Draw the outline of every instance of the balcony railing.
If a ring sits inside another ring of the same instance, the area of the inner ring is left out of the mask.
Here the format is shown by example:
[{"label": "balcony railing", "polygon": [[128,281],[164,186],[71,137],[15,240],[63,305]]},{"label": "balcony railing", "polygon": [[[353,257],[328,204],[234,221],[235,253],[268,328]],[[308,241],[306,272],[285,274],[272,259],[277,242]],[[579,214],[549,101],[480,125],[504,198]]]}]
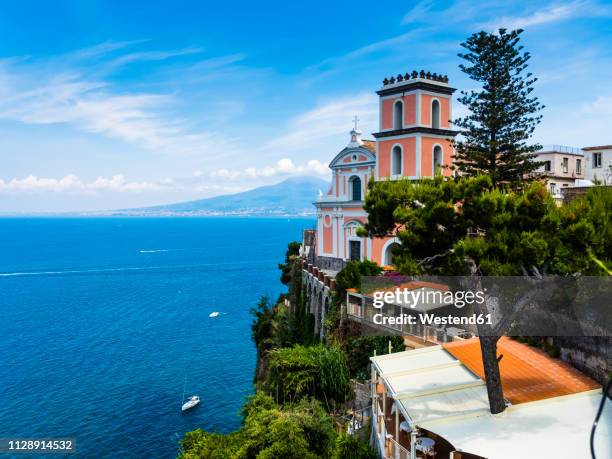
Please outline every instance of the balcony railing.
[{"label": "balcony railing", "polygon": [[575,147],[560,145],[550,144],[552,145],[543,145],[542,149],[538,152],[556,152],[563,153],[580,154],[584,154],[583,150],[579,148]]},{"label": "balcony railing", "polygon": [[386,453],[388,458],[397,459],[410,459],[410,451],[398,443],[395,439],[391,438],[387,438],[387,444]]}]

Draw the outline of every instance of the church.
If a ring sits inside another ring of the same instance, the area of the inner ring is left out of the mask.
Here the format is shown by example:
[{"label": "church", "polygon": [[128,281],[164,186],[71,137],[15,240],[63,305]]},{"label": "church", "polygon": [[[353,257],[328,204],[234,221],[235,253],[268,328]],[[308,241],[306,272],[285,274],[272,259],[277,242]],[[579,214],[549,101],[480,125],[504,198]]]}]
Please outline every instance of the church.
[{"label": "church", "polygon": [[393,235],[382,238],[362,238],[357,235],[357,229],[365,223],[367,215],[363,207],[368,181],[372,178],[377,181],[431,177],[438,173],[451,176],[450,166],[453,153],[452,141],[457,132],[451,129],[453,88],[449,85],[448,77],[420,70],[384,79],[382,87],[377,91],[379,98],[379,121],[378,132],[372,134],[376,140],[363,140],[361,132],[357,128],[357,117],[350,133],[350,143],[334,157],[329,166],[332,171],[332,182],[328,192],[319,196],[315,204],[317,220],[315,250],[317,265],[331,269],[351,260],[371,260],[382,266],[393,266],[393,246],[399,242]]}]

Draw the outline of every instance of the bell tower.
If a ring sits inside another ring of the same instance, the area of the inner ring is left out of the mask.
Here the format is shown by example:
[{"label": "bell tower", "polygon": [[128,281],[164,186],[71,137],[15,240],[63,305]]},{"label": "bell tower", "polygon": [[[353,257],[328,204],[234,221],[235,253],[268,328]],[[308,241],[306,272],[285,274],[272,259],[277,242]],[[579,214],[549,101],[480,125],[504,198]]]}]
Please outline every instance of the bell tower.
[{"label": "bell tower", "polygon": [[382,88],[377,91],[379,98],[379,132],[373,134],[376,139],[377,163],[376,179],[387,179],[432,177],[438,173],[451,176],[450,166],[452,161],[452,141],[458,132],[452,130],[450,122],[452,118],[452,95],[455,90],[448,84],[448,77],[428,72],[416,71],[384,79]]}]

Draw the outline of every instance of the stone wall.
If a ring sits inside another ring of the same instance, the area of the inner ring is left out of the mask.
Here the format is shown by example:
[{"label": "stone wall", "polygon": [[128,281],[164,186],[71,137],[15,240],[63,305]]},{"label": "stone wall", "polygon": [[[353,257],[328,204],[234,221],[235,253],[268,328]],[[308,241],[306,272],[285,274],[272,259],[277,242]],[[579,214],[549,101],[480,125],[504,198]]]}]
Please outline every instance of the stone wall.
[{"label": "stone wall", "polygon": [[[567,203],[579,196],[586,194],[592,187],[584,186],[579,187],[565,187],[561,188],[561,192],[563,197],[563,203]],[[603,186],[610,189],[612,186],[608,185],[598,185]]]},{"label": "stone wall", "polygon": [[319,256],[316,257],[315,265],[319,268],[324,270],[337,271],[341,271],[347,263],[345,261],[339,258]]},{"label": "stone wall", "polygon": [[561,359],[569,363],[574,367],[591,377],[603,385],[606,384],[612,371],[612,338],[608,337],[591,337],[587,336],[581,337],[553,337],[553,344],[559,347]]},{"label": "stone wall", "polygon": [[320,280],[318,276],[303,268],[302,273],[302,286],[304,290],[305,305],[307,310],[315,316],[315,328],[314,332],[323,340],[325,333],[324,321],[330,309],[332,298],[332,291],[329,285],[324,281]]}]

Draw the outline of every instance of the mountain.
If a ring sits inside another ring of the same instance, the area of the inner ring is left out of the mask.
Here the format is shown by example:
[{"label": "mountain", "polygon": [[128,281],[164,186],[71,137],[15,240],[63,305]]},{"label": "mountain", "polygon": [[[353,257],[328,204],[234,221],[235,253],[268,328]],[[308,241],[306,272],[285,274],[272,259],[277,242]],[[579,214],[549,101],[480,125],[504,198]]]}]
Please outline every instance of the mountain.
[{"label": "mountain", "polygon": [[173,204],[113,212],[113,214],[154,215],[293,215],[314,214],[313,202],[316,201],[319,191],[326,192],[329,186],[329,182],[315,177],[294,177],[273,185],[264,186],[240,193],[225,195],[204,199]]}]

